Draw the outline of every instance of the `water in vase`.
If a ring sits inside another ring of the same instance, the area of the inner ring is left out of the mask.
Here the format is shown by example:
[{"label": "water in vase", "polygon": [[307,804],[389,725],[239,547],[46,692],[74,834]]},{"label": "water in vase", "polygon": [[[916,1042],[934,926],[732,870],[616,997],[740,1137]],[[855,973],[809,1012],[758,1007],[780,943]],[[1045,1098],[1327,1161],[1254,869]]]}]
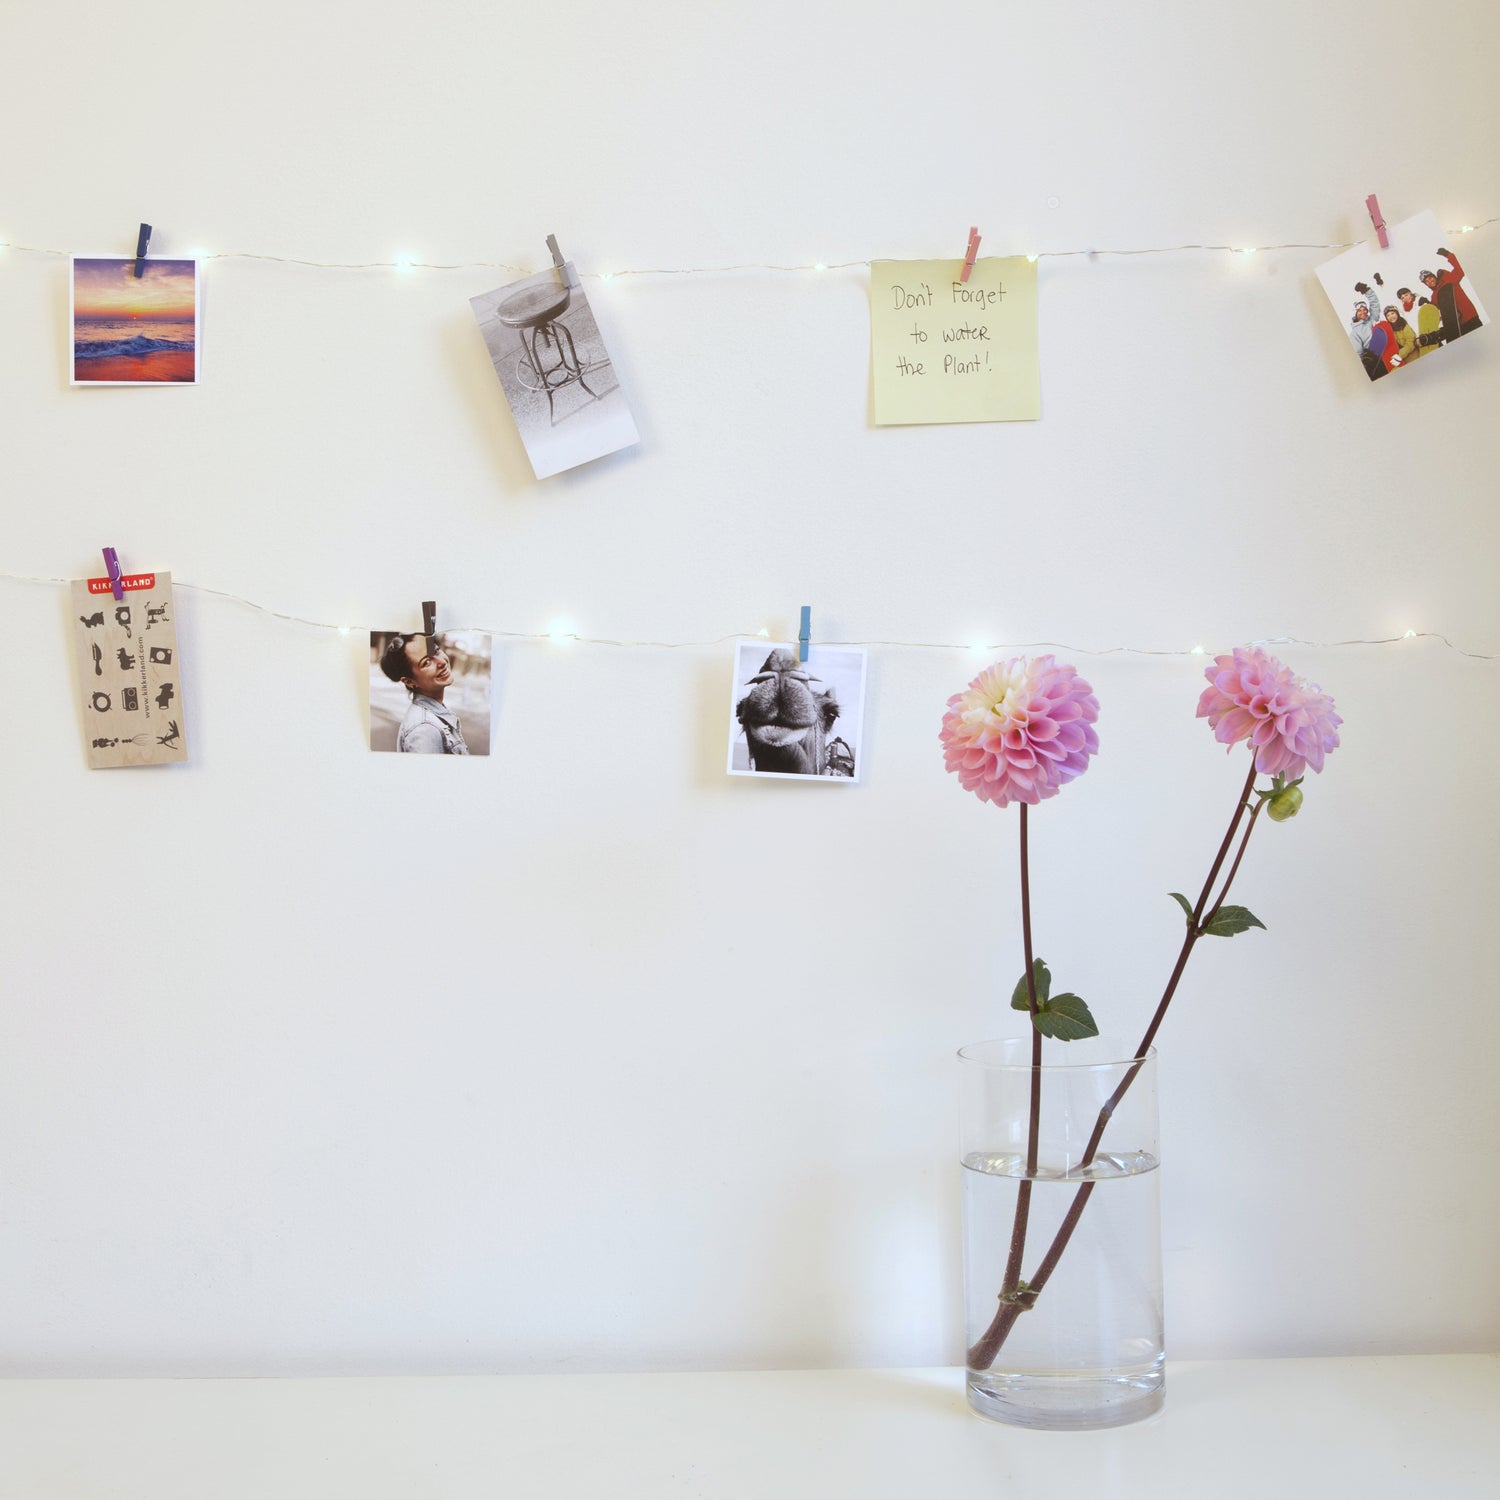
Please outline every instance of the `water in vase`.
[{"label": "water in vase", "polygon": [[1033,1307],[1019,1314],[989,1368],[973,1368],[973,1350],[997,1316],[1025,1159],[1023,1155],[972,1153],[963,1160],[966,1344],[972,1354],[968,1382],[970,1404],[981,1413],[1015,1425],[1091,1428],[1136,1421],[1160,1407],[1164,1392],[1163,1337],[1157,1158],[1146,1151],[1101,1152],[1088,1167],[1065,1173],[1047,1168],[1045,1150],[1032,1186],[1022,1279],[1033,1276],[1084,1182],[1094,1184],[1073,1234]]}]

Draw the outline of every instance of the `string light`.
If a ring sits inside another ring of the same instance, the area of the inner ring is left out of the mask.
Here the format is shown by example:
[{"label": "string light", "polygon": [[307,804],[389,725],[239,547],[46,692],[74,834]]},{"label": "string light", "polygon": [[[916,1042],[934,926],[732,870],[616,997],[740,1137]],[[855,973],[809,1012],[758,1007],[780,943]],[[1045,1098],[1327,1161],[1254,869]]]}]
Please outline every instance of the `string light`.
[{"label": "string light", "polygon": [[[472,260],[446,263],[421,261],[404,252],[393,260],[369,262],[339,262],[244,251],[193,252],[198,257],[219,260],[239,259],[334,270],[394,269],[401,272],[427,271],[490,270],[529,276],[536,268],[491,260]],[[1093,246],[1087,248],[1046,250],[1026,254],[1026,260],[1139,256],[1189,253],[1245,255],[1284,250],[1341,251],[1364,242],[1359,240],[1339,242],[1276,242],[1251,246],[1199,243],[1117,248]],[[805,273],[870,267],[870,258],[840,262],[786,263],[740,263],[724,265],[632,268],[579,273],[599,280],[615,280],[626,276],[669,277],[728,274],[742,272]],[[0,238],[0,247],[40,255],[67,257],[72,252],[54,247],[11,244]],[[1471,233],[1500,221],[1499,215],[1447,230],[1451,233]]]},{"label": "string light", "polygon": [[[1180,658],[1205,655],[1208,649],[1201,644],[1188,648],[1154,648],[1123,643],[1097,647],[1048,640],[981,643],[880,638],[857,640],[827,640],[820,643],[831,646],[990,653],[996,654],[1045,649],[1087,656],[1129,655],[1159,658]],[[480,622],[461,627],[519,643],[542,642],[634,649],[682,650],[710,647],[745,638],[747,632],[737,631],[711,638],[679,640],[621,639],[578,635],[569,621],[554,621],[545,632],[504,630]],[[1235,644],[1266,647],[1295,646],[1322,650],[1391,645],[1407,639],[1433,640],[1456,654],[1479,661],[1500,661],[1500,654],[1471,651],[1439,632],[1408,629],[1400,636],[1319,640],[1288,636],[1267,637]],[[274,619],[343,635],[357,628],[280,611],[230,591],[173,579],[174,588],[228,600]],[[0,572],[0,580],[71,587],[70,578]],[[764,627],[753,634],[769,640],[769,632]]]}]

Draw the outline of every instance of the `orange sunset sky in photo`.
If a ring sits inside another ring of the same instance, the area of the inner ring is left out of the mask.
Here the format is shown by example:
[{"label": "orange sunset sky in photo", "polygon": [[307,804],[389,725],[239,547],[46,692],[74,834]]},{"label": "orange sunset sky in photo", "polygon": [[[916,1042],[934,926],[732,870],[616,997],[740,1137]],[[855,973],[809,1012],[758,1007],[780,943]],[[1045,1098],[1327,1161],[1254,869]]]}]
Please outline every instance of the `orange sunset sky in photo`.
[{"label": "orange sunset sky in photo", "polygon": [[133,276],[134,260],[79,259],[74,262],[74,315],[79,318],[148,318],[165,321],[192,321],[195,310],[195,262],[188,260],[147,260],[143,278]]}]

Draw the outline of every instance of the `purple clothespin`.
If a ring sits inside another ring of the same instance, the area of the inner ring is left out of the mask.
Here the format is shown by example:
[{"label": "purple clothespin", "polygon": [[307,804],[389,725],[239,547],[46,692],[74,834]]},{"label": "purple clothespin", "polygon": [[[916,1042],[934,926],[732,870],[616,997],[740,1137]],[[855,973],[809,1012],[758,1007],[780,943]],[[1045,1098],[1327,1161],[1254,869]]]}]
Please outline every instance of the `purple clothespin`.
[{"label": "purple clothespin", "polygon": [[121,581],[121,570],[116,549],[112,547],[104,547],[103,555],[111,586],[112,596],[117,603],[124,600],[124,593]]},{"label": "purple clothespin", "polygon": [[134,269],[134,276],[138,279],[143,278],[145,258],[152,233],[152,226],[142,222],[139,227]]},{"label": "purple clothespin", "polygon": [[436,634],[436,628],[435,601],[424,601],[422,605],[423,625],[423,635],[432,636]]},{"label": "purple clothespin", "polygon": [[1366,205],[1377,233],[1380,245],[1383,250],[1389,248],[1389,242],[1387,226],[1381,214],[1375,193],[1366,198]]}]

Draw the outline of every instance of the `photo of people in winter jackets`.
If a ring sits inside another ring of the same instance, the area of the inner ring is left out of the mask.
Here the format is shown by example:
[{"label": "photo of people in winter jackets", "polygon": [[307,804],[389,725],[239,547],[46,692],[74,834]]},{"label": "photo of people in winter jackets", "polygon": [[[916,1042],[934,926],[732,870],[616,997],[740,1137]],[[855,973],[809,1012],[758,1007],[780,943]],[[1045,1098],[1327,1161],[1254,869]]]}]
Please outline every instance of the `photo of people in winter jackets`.
[{"label": "photo of people in winter jackets", "polygon": [[1389,247],[1383,249],[1374,241],[1357,246],[1318,268],[1318,278],[1345,327],[1352,347],[1370,380],[1378,380],[1481,328],[1489,320],[1458,258],[1449,245],[1450,236],[1439,225],[1434,214],[1427,212],[1388,228]]}]

